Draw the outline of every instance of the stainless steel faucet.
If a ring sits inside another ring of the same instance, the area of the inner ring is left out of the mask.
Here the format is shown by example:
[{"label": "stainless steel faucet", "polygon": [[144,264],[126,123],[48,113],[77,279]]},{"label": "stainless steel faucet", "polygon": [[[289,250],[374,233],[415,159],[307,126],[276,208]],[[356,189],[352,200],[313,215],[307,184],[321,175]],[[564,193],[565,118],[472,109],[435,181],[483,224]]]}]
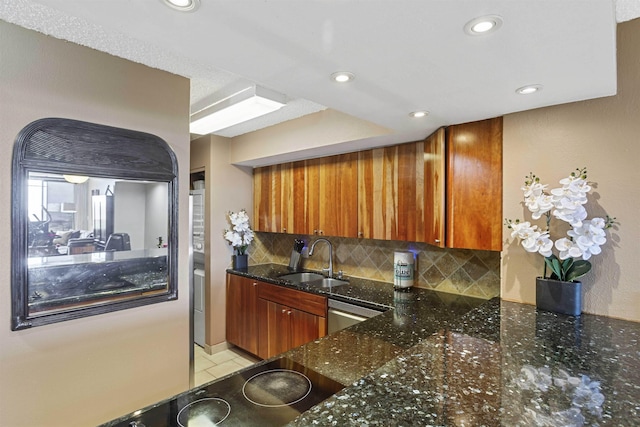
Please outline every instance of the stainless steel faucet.
[{"label": "stainless steel faucet", "polygon": [[308,253],[309,256],[312,256],[313,254],[314,249],[317,243],[321,241],[325,242],[329,247],[329,264],[328,269],[322,269],[322,271],[328,271],[328,277],[331,278],[333,277],[333,265],[332,261],[333,255],[333,249],[332,244],[328,239],[324,238],[318,238],[312,243]]}]

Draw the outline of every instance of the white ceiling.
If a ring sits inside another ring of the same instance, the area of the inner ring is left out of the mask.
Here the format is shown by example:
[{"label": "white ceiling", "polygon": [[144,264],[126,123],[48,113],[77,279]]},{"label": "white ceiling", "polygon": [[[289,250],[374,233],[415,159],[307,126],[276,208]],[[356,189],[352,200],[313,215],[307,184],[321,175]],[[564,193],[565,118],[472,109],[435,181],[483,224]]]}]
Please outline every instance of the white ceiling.
[{"label": "white ceiling", "polygon": [[[0,19],[192,79],[191,110],[204,105],[208,97],[231,86],[254,82],[287,95],[290,101],[284,109],[217,133],[231,137],[296,118],[328,107],[385,127],[393,131],[371,145],[381,145],[415,140],[425,137],[440,126],[471,121],[544,106],[612,95],[616,93],[616,23],[640,17],[640,0],[505,0],[201,0],[201,7],[194,13],[175,12],[158,0],[0,0]],[[499,31],[486,35],[470,37],[462,29],[469,20],[487,14],[500,15],[504,22]],[[353,82],[342,86],[331,82],[329,75],[337,70],[348,70],[357,76]],[[515,89],[528,84],[543,84],[543,90],[529,97],[516,94]],[[428,118],[416,120],[407,115],[418,108],[430,111]]]}]

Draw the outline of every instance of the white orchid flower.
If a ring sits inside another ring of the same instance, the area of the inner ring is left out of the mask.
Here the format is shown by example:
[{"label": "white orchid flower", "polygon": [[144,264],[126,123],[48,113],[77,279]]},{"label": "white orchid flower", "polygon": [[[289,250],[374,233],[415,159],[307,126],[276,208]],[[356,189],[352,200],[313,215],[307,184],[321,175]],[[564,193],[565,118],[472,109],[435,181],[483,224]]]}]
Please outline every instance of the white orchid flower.
[{"label": "white orchid flower", "polygon": [[537,241],[541,233],[537,232],[532,232],[528,237],[523,240],[522,240],[521,244],[526,251],[531,253],[539,251],[538,250]]},{"label": "white orchid flower", "polygon": [[579,246],[569,239],[565,238],[561,238],[555,242],[555,246],[559,251],[558,257],[563,260],[570,258],[578,258],[583,255],[582,251]]},{"label": "white orchid flower", "polygon": [[529,238],[533,233],[535,233],[538,228],[537,226],[531,226],[530,222],[524,221],[526,222],[515,223],[511,223],[512,232],[510,237],[514,238],[516,237],[522,240]]},{"label": "white orchid flower", "polygon": [[554,206],[552,197],[545,194],[543,194],[538,196],[525,199],[525,204],[532,214],[532,218],[537,220],[538,219],[547,212],[551,210]]},{"label": "white orchid flower", "polygon": [[254,234],[249,225],[249,217],[245,209],[243,209],[237,213],[229,212],[228,217],[229,221],[233,226],[231,230],[225,230],[223,236],[236,250],[237,248],[239,254],[243,254],[247,247],[254,239]]},{"label": "white orchid flower", "polygon": [[525,198],[534,197],[538,197],[544,194],[544,190],[546,189],[547,185],[543,185],[535,182],[530,185],[526,185],[521,188],[523,190]]}]

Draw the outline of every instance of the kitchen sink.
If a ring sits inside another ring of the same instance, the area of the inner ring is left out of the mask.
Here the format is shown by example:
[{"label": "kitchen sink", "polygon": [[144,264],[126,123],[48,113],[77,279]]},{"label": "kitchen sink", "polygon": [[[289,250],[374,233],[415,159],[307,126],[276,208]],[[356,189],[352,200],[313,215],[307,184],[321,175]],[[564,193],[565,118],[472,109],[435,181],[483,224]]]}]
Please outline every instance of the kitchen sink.
[{"label": "kitchen sink", "polygon": [[322,275],[317,273],[305,272],[299,273],[293,273],[284,275],[279,277],[281,279],[287,280],[293,283],[297,284],[302,283],[306,283],[323,279],[325,277]]},{"label": "kitchen sink", "polygon": [[306,283],[309,287],[329,288],[348,284],[349,282],[342,280],[331,278],[325,278],[314,280]]}]

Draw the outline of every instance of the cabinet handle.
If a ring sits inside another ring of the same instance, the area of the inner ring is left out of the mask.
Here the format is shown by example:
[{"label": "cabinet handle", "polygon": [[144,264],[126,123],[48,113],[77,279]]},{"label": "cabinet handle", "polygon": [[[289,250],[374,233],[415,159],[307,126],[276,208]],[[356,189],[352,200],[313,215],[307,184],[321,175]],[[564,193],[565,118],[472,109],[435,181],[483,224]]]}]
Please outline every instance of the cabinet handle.
[{"label": "cabinet handle", "polygon": [[314,235],[317,235],[318,234],[318,230],[314,229],[313,231]]},{"label": "cabinet handle", "polygon": [[257,286],[257,282],[253,282],[252,285],[252,286],[256,287],[254,286]]},{"label": "cabinet handle", "polygon": [[319,234],[322,235],[325,233],[321,230],[319,230]]},{"label": "cabinet handle", "polygon": [[440,239],[435,239],[435,243],[440,243]]},{"label": "cabinet handle", "polygon": [[293,312],[289,311],[288,310],[287,315],[291,315],[292,313]]},{"label": "cabinet handle", "polygon": [[284,314],[288,311],[286,309],[282,309],[282,314]]},{"label": "cabinet handle", "polygon": [[359,231],[358,234],[359,237],[362,237],[364,233],[361,231]]},{"label": "cabinet handle", "polygon": [[287,231],[287,229],[285,228],[283,228],[283,233],[286,233]]}]

